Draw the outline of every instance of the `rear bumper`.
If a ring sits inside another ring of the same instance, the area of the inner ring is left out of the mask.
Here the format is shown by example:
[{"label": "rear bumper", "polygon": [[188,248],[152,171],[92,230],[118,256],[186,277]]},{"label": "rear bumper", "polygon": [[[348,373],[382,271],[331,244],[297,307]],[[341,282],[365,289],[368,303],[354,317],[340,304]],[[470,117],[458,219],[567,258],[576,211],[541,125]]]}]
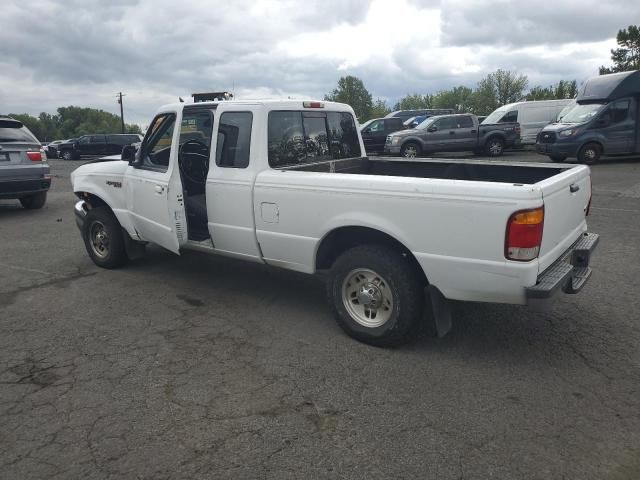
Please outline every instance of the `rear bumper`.
[{"label": "rear bumper", "polygon": [[82,231],[85,223],[88,210],[85,202],[81,200],[75,203],[74,210],[75,218],[77,227]]},{"label": "rear bumper", "polygon": [[15,180],[0,180],[0,199],[13,199],[48,191],[51,184],[51,178],[48,174],[41,178],[24,180],[25,179]]},{"label": "rear bumper", "polygon": [[568,294],[574,294],[579,292],[590,278],[592,270],[589,266],[591,255],[599,241],[599,235],[594,233],[584,233],[560,258],[539,275],[535,285],[526,289],[526,299],[538,299],[549,298],[560,290]]}]

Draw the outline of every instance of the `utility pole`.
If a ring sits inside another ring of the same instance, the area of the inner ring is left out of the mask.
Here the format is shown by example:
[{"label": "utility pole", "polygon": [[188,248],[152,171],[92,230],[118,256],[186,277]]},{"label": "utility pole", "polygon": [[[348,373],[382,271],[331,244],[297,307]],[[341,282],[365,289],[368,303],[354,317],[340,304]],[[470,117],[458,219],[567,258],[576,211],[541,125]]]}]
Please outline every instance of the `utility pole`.
[{"label": "utility pole", "polygon": [[121,133],[125,134],[125,126],[123,114],[123,104],[122,97],[127,95],[120,92],[115,96],[117,96],[119,105],[120,105],[121,126]]}]

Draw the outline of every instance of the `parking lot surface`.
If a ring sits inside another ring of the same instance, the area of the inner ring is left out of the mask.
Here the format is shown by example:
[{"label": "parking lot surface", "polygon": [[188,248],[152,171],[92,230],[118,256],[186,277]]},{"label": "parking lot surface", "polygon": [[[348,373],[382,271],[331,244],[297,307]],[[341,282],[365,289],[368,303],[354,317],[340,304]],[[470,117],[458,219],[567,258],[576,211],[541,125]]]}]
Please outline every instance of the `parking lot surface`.
[{"label": "parking lot surface", "polygon": [[[54,178],[47,205],[40,211],[23,210],[17,201],[0,201],[0,478],[5,479],[290,479],[337,478],[372,479],[639,479],[640,471],[640,160],[607,161],[593,167],[593,201],[589,226],[602,237],[593,261],[594,275],[580,295],[559,297],[545,309],[485,304],[456,304],[453,332],[443,339],[432,338],[427,328],[406,347],[390,350],[365,346],[345,336],[335,323],[325,303],[322,279],[190,251],[179,257],[151,245],[145,257],[118,271],[101,270],[90,261],[74,222],[69,174],[80,162],[51,161]],[[506,153],[504,160],[545,161],[531,152]]]}]

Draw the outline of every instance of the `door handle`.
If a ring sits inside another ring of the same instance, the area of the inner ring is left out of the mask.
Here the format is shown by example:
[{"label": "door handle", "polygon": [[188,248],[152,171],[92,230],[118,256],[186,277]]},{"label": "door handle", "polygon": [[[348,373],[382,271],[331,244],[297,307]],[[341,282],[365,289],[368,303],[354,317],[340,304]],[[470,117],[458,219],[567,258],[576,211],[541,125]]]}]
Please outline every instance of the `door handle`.
[{"label": "door handle", "polygon": [[455,135],[455,132],[454,131],[450,131],[449,134],[451,135]]},{"label": "door handle", "polygon": [[163,193],[164,189],[164,187],[160,185],[155,185],[154,188],[155,193],[159,194]]},{"label": "door handle", "polygon": [[571,193],[575,193],[579,191],[580,189],[579,185],[577,184],[573,184],[571,185],[570,186],[570,191]]},{"label": "door handle", "polygon": [[476,130],[471,130],[470,133],[476,133]]}]

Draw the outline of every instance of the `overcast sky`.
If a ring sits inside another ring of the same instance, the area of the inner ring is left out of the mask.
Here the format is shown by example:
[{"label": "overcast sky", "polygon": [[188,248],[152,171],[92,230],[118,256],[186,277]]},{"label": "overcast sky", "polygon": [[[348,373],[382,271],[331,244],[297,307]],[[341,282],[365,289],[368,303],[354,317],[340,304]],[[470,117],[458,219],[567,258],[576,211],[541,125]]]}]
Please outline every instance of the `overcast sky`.
[{"label": "overcast sky", "polygon": [[125,122],[146,125],[159,106],[200,91],[233,90],[237,98],[294,97],[321,97],[335,87],[338,77],[352,73],[362,79],[372,95],[393,102],[408,93],[431,93],[458,85],[474,86],[481,77],[501,67],[528,75],[531,86],[552,84],[561,79],[583,80],[598,73],[598,66],[610,63],[610,49],[615,47],[616,31],[640,20],[640,0],[483,1],[479,0],[138,0],[2,0],[0,31],[0,114],[54,112],[58,106],[79,105],[119,113],[115,93],[124,91]]}]

